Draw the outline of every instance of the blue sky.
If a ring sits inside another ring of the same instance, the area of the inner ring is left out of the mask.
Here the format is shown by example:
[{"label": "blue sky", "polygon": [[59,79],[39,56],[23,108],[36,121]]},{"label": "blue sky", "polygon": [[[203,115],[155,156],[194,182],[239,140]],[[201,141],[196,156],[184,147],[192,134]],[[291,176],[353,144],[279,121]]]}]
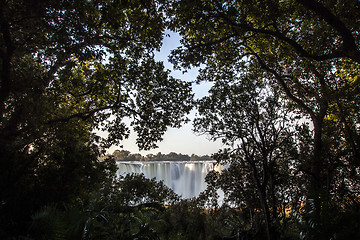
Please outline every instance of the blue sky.
[{"label": "blue sky", "polygon": [[[171,128],[165,133],[163,141],[158,143],[159,148],[148,151],[140,151],[136,145],[136,134],[132,132],[129,138],[122,142],[123,147],[122,149],[127,150],[133,153],[138,153],[145,155],[150,153],[155,154],[159,152],[166,153],[175,152],[184,154],[209,155],[218,151],[222,146],[221,141],[215,142],[209,141],[207,136],[201,135],[203,136],[196,135],[192,130],[192,124],[191,122],[178,129]],[[177,48],[180,44],[180,36],[172,32],[167,32],[170,36],[165,38],[160,52],[156,53],[156,59],[164,62],[165,67],[171,70],[173,77],[187,81],[194,81],[197,75],[197,69],[191,69],[183,74],[182,71],[175,71],[172,65],[167,60],[171,50]],[[195,94],[195,98],[199,98],[206,95],[210,87],[210,83],[201,83],[203,84],[193,86],[193,90]],[[118,146],[113,146],[107,151],[110,153],[117,149],[121,149]],[[190,120],[195,117],[196,112],[194,109],[189,116]]]}]

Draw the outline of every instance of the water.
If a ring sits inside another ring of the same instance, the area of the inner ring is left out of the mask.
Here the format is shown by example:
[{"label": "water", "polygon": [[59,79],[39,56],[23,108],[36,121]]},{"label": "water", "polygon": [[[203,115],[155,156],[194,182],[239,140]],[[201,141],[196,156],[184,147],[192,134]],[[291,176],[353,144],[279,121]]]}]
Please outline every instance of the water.
[{"label": "water", "polygon": [[117,162],[118,168],[117,174],[124,176],[129,173],[143,173],[148,178],[155,178],[159,181],[162,181],[176,193],[180,195],[184,198],[198,197],[199,193],[206,189],[206,185],[205,178],[208,172],[211,170],[221,171],[221,166],[217,165],[215,161],[179,161],[145,162],[135,161],[133,162]]}]

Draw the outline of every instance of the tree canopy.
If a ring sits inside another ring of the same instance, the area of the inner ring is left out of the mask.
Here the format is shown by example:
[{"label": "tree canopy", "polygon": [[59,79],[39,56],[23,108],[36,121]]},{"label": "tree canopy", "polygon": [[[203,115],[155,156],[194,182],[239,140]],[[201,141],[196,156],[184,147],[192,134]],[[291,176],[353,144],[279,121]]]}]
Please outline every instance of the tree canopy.
[{"label": "tree canopy", "polygon": [[[292,114],[312,123],[312,142],[306,142],[310,154],[305,158],[296,160],[303,166],[299,170],[309,178],[306,197],[314,203],[314,221],[319,223],[323,203],[329,200],[331,194],[338,191],[336,176],[343,171],[341,166],[350,166],[354,169],[358,169],[359,118],[352,113],[359,105],[353,101],[359,97],[358,81],[360,57],[359,15],[360,1],[201,1],[178,0],[173,2],[167,10],[171,18],[170,28],[183,36],[182,46],[172,52],[170,59],[178,68],[202,67],[197,81],[210,81],[214,84],[209,96],[199,102],[200,110],[199,130],[207,133],[214,138],[224,137],[226,141],[233,142],[240,141],[239,148],[245,151],[243,142],[247,143],[252,136],[256,136],[251,127],[251,122],[245,122],[253,115],[248,112],[242,115],[253,103],[252,92],[248,86],[248,80],[269,82],[269,87],[263,86],[263,90],[267,91],[271,89],[279,94],[279,100],[286,99],[289,103],[281,108],[290,110]],[[269,125],[259,125],[263,121],[261,117],[256,121],[259,126],[255,131],[266,131]],[[353,192],[356,182],[349,180],[346,188],[348,193]],[[238,95],[238,89],[245,89],[247,95]],[[266,111],[266,104],[261,106],[259,112]],[[255,154],[255,144],[248,151]],[[349,107],[346,111],[342,111],[344,104]],[[272,139],[266,139],[267,144],[271,143]],[[242,157],[247,156],[246,152],[242,152]],[[265,136],[255,138],[265,140]],[[265,119],[271,120],[268,115]]]},{"label": "tree canopy", "polygon": [[[154,148],[168,127],[179,127],[192,107],[192,95],[189,83],[172,78],[161,62],[154,61],[154,51],[160,49],[165,27],[165,17],[160,5],[163,1],[51,1],[11,1],[5,0],[0,2],[0,167],[1,207],[2,214],[0,224],[5,229],[20,229],[14,219],[23,217],[26,222],[30,212],[36,210],[39,206],[63,199],[76,199],[78,191],[70,186],[88,187],[96,183],[102,173],[106,177],[105,166],[97,161],[97,157],[101,150],[113,144],[117,144],[129,135],[129,130],[122,120],[126,118],[130,119],[131,125],[138,135],[137,144],[142,149]],[[95,134],[99,130],[108,132],[108,136],[103,139]],[[42,188],[47,194],[36,195]],[[57,188],[59,192],[52,196]]]}]

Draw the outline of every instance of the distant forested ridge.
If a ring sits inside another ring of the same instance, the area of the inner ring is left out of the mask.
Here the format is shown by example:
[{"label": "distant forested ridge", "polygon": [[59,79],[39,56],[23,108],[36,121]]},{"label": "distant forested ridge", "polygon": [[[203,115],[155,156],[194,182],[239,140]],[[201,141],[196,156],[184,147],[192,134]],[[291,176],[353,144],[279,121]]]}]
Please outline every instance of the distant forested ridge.
[{"label": "distant forested ridge", "polygon": [[156,154],[148,154],[145,156],[142,155],[137,153],[133,154],[129,151],[125,150],[116,150],[112,153],[114,154],[109,154],[101,158],[103,159],[107,157],[112,157],[117,161],[212,161],[214,160],[211,156],[207,155],[198,156],[198,155],[193,154],[190,156],[186,154],[171,152],[168,154],[161,154],[163,153],[159,152]]}]

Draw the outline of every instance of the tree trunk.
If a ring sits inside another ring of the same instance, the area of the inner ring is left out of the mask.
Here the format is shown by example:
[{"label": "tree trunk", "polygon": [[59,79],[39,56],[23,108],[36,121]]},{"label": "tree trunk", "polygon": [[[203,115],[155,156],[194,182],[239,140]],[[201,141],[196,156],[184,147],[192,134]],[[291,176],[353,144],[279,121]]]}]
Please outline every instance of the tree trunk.
[{"label": "tree trunk", "polygon": [[270,211],[267,204],[266,197],[266,189],[262,186],[257,188],[260,196],[260,199],[262,207],[264,214],[265,219],[265,223],[267,238],[269,240],[273,240],[273,236],[271,224],[271,220]]},{"label": "tree trunk", "polygon": [[321,169],[323,164],[322,149],[322,137],[323,117],[313,117],[314,131],[314,144],[313,155],[310,161],[310,171],[311,175],[310,180],[310,185],[308,191],[308,198],[314,200],[314,206],[315,220],[319,220],[321,209],[321,194],[322,188]]}]

